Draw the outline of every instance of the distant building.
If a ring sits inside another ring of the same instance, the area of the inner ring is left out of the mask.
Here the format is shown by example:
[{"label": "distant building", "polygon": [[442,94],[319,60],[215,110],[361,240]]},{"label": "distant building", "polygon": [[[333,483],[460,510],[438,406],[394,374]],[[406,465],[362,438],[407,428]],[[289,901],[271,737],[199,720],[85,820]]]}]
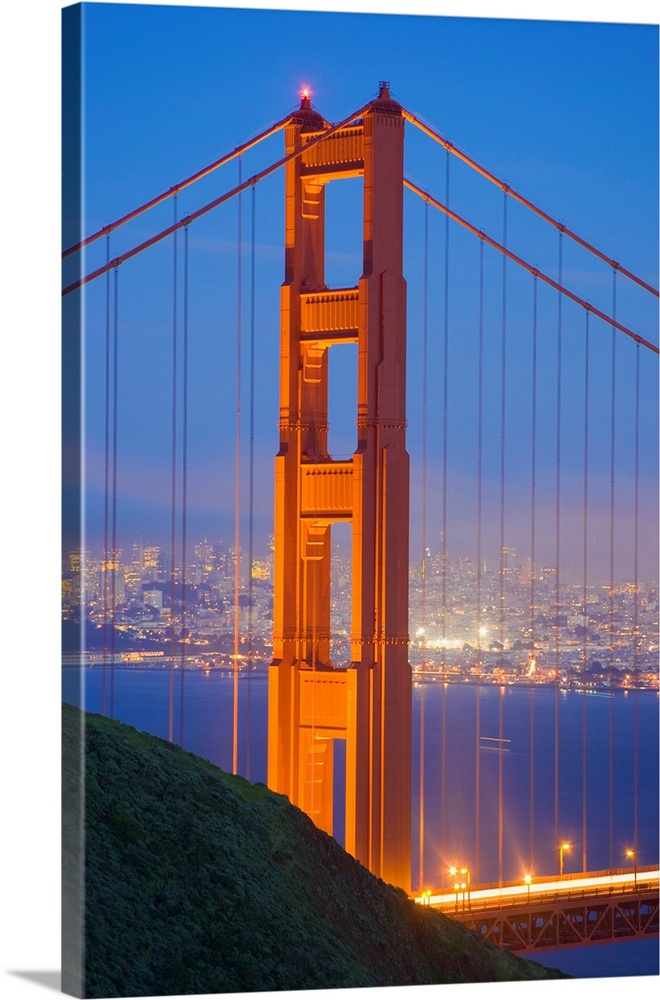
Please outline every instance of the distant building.
[{"label": "distant building", "polygon": [[145,605],[148,605],[157,609],[162,609],[163,605],[163,595],[161,589],[152,589],[143,591],[143,600]]}]

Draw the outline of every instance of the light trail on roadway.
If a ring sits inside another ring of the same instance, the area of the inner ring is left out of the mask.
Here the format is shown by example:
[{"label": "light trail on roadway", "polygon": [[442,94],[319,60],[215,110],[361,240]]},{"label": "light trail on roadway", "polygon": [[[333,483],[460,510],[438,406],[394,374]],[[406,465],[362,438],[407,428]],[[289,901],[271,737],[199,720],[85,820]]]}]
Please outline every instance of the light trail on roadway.
[{"label": "light trail on roadway", "polygon": [[660,876],[660,870],[656,868],[648,870],[638,869],[636,878],[634,872],[616,873],[587,873],[554,879],[545,877],[533,880],[527,885],[523,881],[487,888],[462,888],[449,890],[427,890],[414,896],[414,901],[422,905],[429,905],[448,910],[478,909],[482,906],[495,906],[500,903],[515,902],[523,906],[534,897],[537,901],[548,895],[569,897],[577,893],[584,896],[585,890],[597,894],[619,890],[633,893],[642,886],[646,887],[654,883],[657,887]]}]

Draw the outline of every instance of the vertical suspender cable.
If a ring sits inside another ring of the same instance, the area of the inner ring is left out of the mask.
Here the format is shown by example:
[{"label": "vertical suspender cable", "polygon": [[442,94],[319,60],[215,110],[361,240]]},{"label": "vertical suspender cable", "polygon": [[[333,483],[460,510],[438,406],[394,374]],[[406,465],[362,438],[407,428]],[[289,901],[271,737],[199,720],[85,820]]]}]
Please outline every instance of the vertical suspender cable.
[{"label": "vertical suspender cable", "polygon": [[[104,439],[104,532],[103,555],[103,656],[102,679],[102,699],[101,712],[104,717],[107,713],[107,664],[108,654],[109,576],[109,489],[110,419],[110,380],[111,358],[110,352],[111,336],[111,274],[109,270],[106,275],[105,360],[105,394],[104,417],[105,426]],[[106,239],[106,262],[110,261],[110,235]]]},{"label": "vertical suspender cable", "polygon": [[640,437],[640,345],[636,344],[635,392],[635,433],[634,456],[634,583],[633,610],[633,672],[634,682],[633,705],[633,848],[637,858],[638,844],[638,810],[639,806],[638,771],[639,755],[638,732],[639,661],[638,652],[638,594],[639,572],[639,465]]},{"label": "vertical suspender cable", "polygon": [[[235,450],[235,527],[234,550],[234,649],[233,672],[233,715],[232,738],[232,774],[238,774],[238,679],[240,644],[239,614],[240,614],[240,489],[241,463],[241,387],[242,307],[242,191],[238,196],[237,240],[237,299],[236,344],[237,361],[236,366],[236,427]],[[238,157],[239,184],[242,183],[242,156]]]},{"label": "vertical suspender cable", "polygon": [[[447,693],[446,676],[446,662],[447,564],[446,528],[447,524],[447,400],[448,378],[447,374],[449,329],[449,217],[445,216],[444,265],[444,338],[443,361],[443,442],[442,465],[442,518],[441,541],[441,603],[442,625],[442,682],[441,705],[441,857],[444,859],[446,779],[446,706]],[[446,151],[445,203],[449,206],[450,184],[450,153]]]},{"label": "vertical suspender cable", "polygon": [[419,762],[419,888],[424,889],[424,847],[425,827],[424,820],[425,800],[425,685],[426,651],[426,574],[427,552],[427,456],[428,344],[428,250],[429,246],[428,217],[428,200],[425,204],[424,227],[423,292],[422,355],[422,472],[421,495],[421,605],[421,680],[420,703]]},{"label": "vertical suspender cable", "polygon": [[[501,380],[501,404],[500,427],[501,444],[500,453],[500,537],[499,624],[499,635],[500,651],[504,652],[504,625],[505,577],[504,571],[505,553],[505,469],[506,447],[506,345],[507,323],[507,258],[503,254],[502,289]],[[499,691],[498,763],[498,880],[501,885],[503,878],[503,724],[504,688],[500,684]],[[503,246],[507,248],[507,219],[508,201],[506,190],[503,197]]]},{"label": "vertical suspender cable", "polygon": [[255,334],[256,262],[256,185],[253,185],[251,203],[251,261],[250,288],[250,358],[249,409],[249,497],[248,512],[249,516],[248,533],[248,595],[249,599],[248,614],[248,640],[247,683],[246,778],[250,780],[251,772],[252,700],[253,638],[253,598],[254,594],[253,577],[254,549],[254,449],[255,427]]},{"label": "vertical suspender cable", "polygon": [[187,637],[186,615],[187,607],[186,601],[187,571],[187,473],[188,451],[188,328],[189,312],[188,308],[189,292],[189,249],[188,226],[184,230],[183,318],[182,383],[182,474],[181,497],[182,514],[181,581],[182,592],[181,601],[181,618],[180,695],[179,744],[184,747],[184,698]]},{"label": "vertical suspender cable", "polygon": [[117,539],[117,467],[118,449],[117,442],[118,420],[118,269],[114,268],[114,306],[113,329],[113,343],[112,436],[112,487],[111,534],[112,564],[111,617],[110,670],[109,715],[114,719],[114,690],[115,678],[114,674],[117,590],[116,589],[118,564]]},{"label": "vertical suspender cable", "polygon": [[[616,399],[616,329],[612,325],[611,338],[611,402],[610,425],[610,523],[609,552],[609,720],[609,842],[610,846],[609,861],[610,870],[614,868],[614,580],[615,558],[614,544],[615,540],[615,437],[616,423],[615,419]],[[612,316],[616,318],[616,270],[612,270],[613,281],[612,294]]]},{"label": "vertical suspender cable", "polygon": [[588,668],[588,503],[589,411],[589,312],[585,310],[585,367],[584,390],[584,420],[583,495],[583,572],[582,595],[583,629],[582,673],[582,814],[582,871],[587,872],[587,690]]},{"label": "vertical suspender cable", "polygon": [[[447,481],[448,455],[448,366],[449,344],[449,219],[446,215],[445,222],[445,264],[444,287],[444,329],[443,352],[443,440],[442,463],[442,617],[443,639],[443,673],[445,667],[447,627],[447,501],[448,494]],[[449,203],[449,155],[447,162],[445,203]]]},{"label": "vertical suspender cable", "polygon": [[[176,650],[176,511],[177,477],[176,463],[177,455],[177,430],[178,334],[178,253],[177,230],[173,234],[173,279],[172,302],[172,350],[171,421],[171,499],[170,522],[170,656],[168,738],[170,742],[174,742],[174,677]],[[173,199],[174,225],[177,220],[177,194]]]},{"label": "vertical suspender cable", "polygon": [[477,389],[478,394],[477,417],[477,563],[476,586],[477,622],[477,666],[475,756],[475,867],[478,873],[480,869],[480,821],[481,777],[480,760],[481,748],[480,713],[482,654],[481,642],[482,610],[482,471],[483,445],[483,348],[484,326],[484,241],[480,239],[479,254],[478,354],[478,366]]},{"label": "vertical suspender cable", "polygon": [[[554,731],[554,841],[557,848],[559,844],[559,755],[560,751],[559,730],[559,698],[561,665],[560,642],[561,633],[560,620],[560,567],[561,545],[561,427],[562,405],[562,311],[563,303],[561,291],[558,296],[557,333],[557,382],[556,405],[556,482],[555,505],[555,694]],[[559,240],[558,283],[563,285],[563,236],[560,231]]]},{"label": "vertical suspender cable", "polygon": [[537,333],[538,279],[534,275],[533,290],[532,359],[532,398],[531,441],[531,474],[530,559],[531,563],[530,584],[530,628],[529,675],[531,683],[530,692],[530,745],[529,807],[530,837],[529,851],[530,872],[534,872],[534,816],[535,745],[534,713],[535,669],[536,663],[535,642],[536,594],[535,586],[536,578],[536,442],[537,420]]}]

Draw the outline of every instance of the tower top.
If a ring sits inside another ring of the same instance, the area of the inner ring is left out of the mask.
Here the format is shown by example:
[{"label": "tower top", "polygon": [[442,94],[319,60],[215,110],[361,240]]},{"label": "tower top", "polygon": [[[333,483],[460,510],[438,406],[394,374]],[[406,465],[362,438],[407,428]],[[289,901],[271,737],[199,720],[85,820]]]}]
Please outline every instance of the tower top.
[{"label": "tower top", "polygon": [[371,107],[375,110],[386,113],[399,114],[401,111],[401,105],[397,102],[393,100],[390,94],[390,85],[389,81],[379,81],[379,91],[378,98],[371,102]]},{"label": "tower top", "polygon": [[311,99],[311,92],[308,87],[304,87],[301,91],[300,96],[300,107],[292,116],[292,121],[303,126],[302,131],[322,131],[326,126],[325,121],[321,115],[312,108]]}]

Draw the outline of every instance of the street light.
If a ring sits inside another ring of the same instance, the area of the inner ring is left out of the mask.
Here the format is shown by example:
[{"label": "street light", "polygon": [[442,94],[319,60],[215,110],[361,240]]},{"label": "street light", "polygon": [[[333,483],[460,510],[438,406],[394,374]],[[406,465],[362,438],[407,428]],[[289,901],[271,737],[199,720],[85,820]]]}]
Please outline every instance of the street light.
[{"label": "street light", "polygon": [[462,882],[460,887],[462,891],[462,907],[463,911],[465,911],[466,905],[465,891],[467,886],[466,882]]},{"label": "street light", "polygon": [[459,868],[452,866],[449,870],[449,874],[455,879],[459,874],[466,876],[466,880],[461,882],[454,881],[453,887],[456,892],[456,909],[458,909],[458,894],[459,890],[463,890],[463,909],[465,909],[465,894],[467,890],[468,907],[471,908],[470,891],[471,879],[470,870],[466,867]]},{"label": "street light", "polygon": [[636,851],[631,849],[626,849],[626,857],[633,859],[634,873],[634,881],[635,889],[637,886],[637,866]]},{"label": "street light", "polygon": [[[460,889],[460,884],[456,881],[453,882],[453,887],[456,893],[455,912],[459,911],[458,910],[458,893]],[[449,874],[454,880],[457,873],[457,868],[453,866],[449,870]]]},{"label": "street light", "polygon": [[470,870],[466,867],[462,867],[460,870],[461,874],[466,875],[467,889],[467,894],[468,908],[471,908],[471,898],[470,894],[471,878]]},{"label": "street light", "polygon": [[524,883],[527,885],[528,903],[530,902],[531,887],[532,879],[532,874],[524,874]]},{"label": "street light", "polygon": [[563,875],[563,870],[564,852],[571,850],[571,845],[565,842],[560,845],[559,850],[560,869],[559,872],[560,877],[564,876]]}]

